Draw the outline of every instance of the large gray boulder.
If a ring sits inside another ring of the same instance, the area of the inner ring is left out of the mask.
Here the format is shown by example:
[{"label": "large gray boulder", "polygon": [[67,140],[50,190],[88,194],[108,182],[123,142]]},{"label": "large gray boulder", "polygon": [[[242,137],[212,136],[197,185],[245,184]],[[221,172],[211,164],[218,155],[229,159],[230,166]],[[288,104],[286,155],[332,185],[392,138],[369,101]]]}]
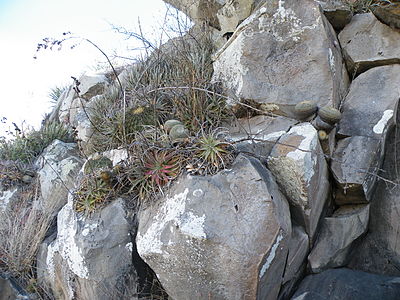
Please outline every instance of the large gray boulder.
[{"label": "large gray boulder", "polygon": [[339,140],[332,159],[331,168],[332,173],[336,182],[335,202],[339,205],[363,203],[368,203],[372,197],[379,169],[382,164],[384,156],[382,152],[383,148],[382,144],[385,141],[377,140],[371,137],[361,136],[354,136]]},{"label": "large gray boulder", "polygon": [[341,50],[334,31],[315,1],[307,0],[291,0],[283,1],[273,0],[266,3],[254,11],[252,15],[239,25],[229,40],[214,56],[214,82],[221,82],[234,99],[250,100],[262,103],[276,104],[279,108],[278,113],[294,117],[293,110],[295,104],[304,100],[312,100],[323,106],[328,104],[337,107],[345,94],[348,84],[348,79],[341,54]]},{"label": "large gray boulder", "polygon": [[354,16],[350,24],[343,29],[339,35],[339,40],[341,44],[350,74],[358,74],[364,72],[369,69],[378,66],[400,63],[400,32],[392,29],[378,21],[372,13],[360,14]]},{"label": "large gray boulder", "polygon": [[265,115],[261,115],[250,118],[246,118],[236,119],[228,126],[230,139],[234,142],[237,150],[253,154],[261,160],[266,160],[274,146],[281,136],[285,134],[290,128],[292,126],[296,124],[296,120],[283,117],[272,117]]},{"label": "large gray boulder", "polygon": [[58,212],[67,202],[68,194],[74,189],[76,182],[76,177],[84,161],[79,156],[77,146],[75,143],[66,143],[56,140],[48,146],[38,158],[35,163],[38,169],[38,177],[40,185],[40,192],[41,196],[38,201],[40,205],[47,213],[55,216]]},{"label": "large gray boulder", "polygon": [[317,240],[308,258],[310,266],[312,272],[318,273],[325,269],[343,266],[348,262],[352,247],[354,241],[366,232],[369,218],[369,205],[345,205],[336,210],[332,216],[324,218],[321,225],[321,229]]},{"label": "large gray boulder", "polygon": [[57,237],[52,241],[46,241],[42,244],[38,256],[38,280],[50,288],[57,299],[85,299],[89,300],[96,299],[119,299],[128,292],[136,294],[136,286],[123,286],[123,280],[131,273],[132,263],[132,243],[129,232],[130,224],[126,217],[126,213],[122,199],[116,200],[100,211],[94,213],[90,216],[85,216],[74,211],[71,195],[68,202],[61,210],[58,215],[57,226]]},{"label": "large gray boulder", "polygon": [[356,250],[357,255],[353,256],[349,266],[358,269],[369,272],[394,276],[400,276],[400,241],[398,228],[400,227],[399,220],[400,210],[399,206],[400,198],[400,190],[398,170],[400,170],[400,161],[398,157],[398,141],[400,138],[400,133],[393,129],[388,138],[388,146],[385,155],[385,161],[377,181],[377,187],[370,203],[370,219],[368,229],[368,233],[362,241],[360,245]]},{"label": "large gray boulder", "polygon": [[394,65],[378,67],[369,70],[360,75],[353,81],[348,94],[342,106],[342,118],[338,125],[338,135],[343,136],[365,136],[374,138],[384,140],[386,136],[387,128],[394,124],[394,118],[397,105],[399,101],[400,85],[400,63]]},{"label": "large gray boulder", "polygon": [[309,275],[304,279],[291,299],[294,300],[317,300],[334,299],[371,300],[398,300],[400,293],[400,277],[396,277],[382,276],[363,272],[344,268],[331,269],[316,275]]},{"label": "large gray boulder", "polygon": [[378,19],[383,23],[391,27],[396,29],[400,29],[400,3],[398,3],[398,0],[387,1],[383,0],[373,0],[372,3],[375,4],[371,6],[371,10]]},{"label": "large gray boulder", "polygon": [[225,170],[213,176],[204,177],[184,175],[173,186],[167,196],[163,197],[159,203],[142,211],[139,220],[139,230],[136,238],[138,253],[154,271],[170,297],[174,299],[276,299],[280,288],[291,234],[290,214],[288,205],[269,171],[256,159],[239,155],[229,170]]},{"label": "large gray boulder", "polygon": [[292,217],[296,222],[304,227],[311,240],[313,240],[319,220],[323,212],[329,193],[329,185],[328,170],[326,161],[318,139],[318,134],[315,128],[309,123],[302,123],[291,128],[288,133],[282,136],[274,147],[268,159],[268,167],[274,175],[277,181],[286,195],[291,206]]}]

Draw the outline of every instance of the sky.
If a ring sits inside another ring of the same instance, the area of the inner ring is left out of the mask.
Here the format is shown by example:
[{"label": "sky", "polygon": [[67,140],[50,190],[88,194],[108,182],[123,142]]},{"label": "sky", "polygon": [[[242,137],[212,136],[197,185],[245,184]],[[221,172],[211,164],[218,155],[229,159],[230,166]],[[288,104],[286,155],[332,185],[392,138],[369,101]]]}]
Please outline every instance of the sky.
[{"label": "sky", "polygon": [[154,38],[160,34],[160,29],[164,24],[167,8],[162,0],[6,0],[0,0],[0,116],[9,119],[7,124],[0,124],[0,137],[13,121],[20,126],[24,123],[38,128],[45,113],[51,112],[51,102],[48,96],[51,89],[55,87],[61,87],[72,83],[71,76],[78,77],[84,73],[89,74],[96,71],[100,63],[105,61],[100,52],[87,43],[81,43],[72,50],[68,46],[59,51],[41,51],[37,53],[37,59],[32,58],[36,55],[37,44],[45,37],[61,37],[63,32],[72,32],[74,36],[78,36],[90,39],[111,57],[114,54],[133,57],[139,53],[133,50],[142,44],[132,39],[127,40],[125,35],[118,34],[112,29],[112,25],[121,26],[131,31],[138,32],[138,19],[145,34]]}]

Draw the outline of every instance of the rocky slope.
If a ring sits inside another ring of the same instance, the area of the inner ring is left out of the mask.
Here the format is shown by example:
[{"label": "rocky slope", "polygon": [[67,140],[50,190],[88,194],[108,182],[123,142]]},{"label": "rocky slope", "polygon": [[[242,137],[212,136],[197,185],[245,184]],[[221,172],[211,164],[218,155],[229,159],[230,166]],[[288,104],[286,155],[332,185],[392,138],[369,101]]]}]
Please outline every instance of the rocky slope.
[{"label": "rocky slope", "polygon": [[[400,299],[399,181],[398,133],[400,88],[400,3],[386,7],[377,0],[370,13],[354,14],[349,5],[341,1],[287,0],[256,1],[248,0],[168,0],[167,2],[188,14],[198,28],[210,30],[217,50],[213,56],[213,82],[220,84],[227,100],[227,108],[236,113],[236,118],[227,122],[228,140],[235,145],[236,157],[230,165],[213,175],[200,176],[184,172],[150,205],[134,207],[122,196],[88,214],[81,214],[75,203],[73,192],[93,161],[103,161],[112,168],[129,159],[129,150],[122,148],[85,156],[95,129],[87,112],[116,80],[110,76],[101,75],[80,77],[79,93],[72,87],[64,92],[50,117],[75,127],[79,145],[54,141],[36,161],[41,197],[37,200],[47,215],[57,215],[56,222],[40,246],[37,256],[37,280],[57,299],[153,299],[154,294],[167,299]],[[0,195],[1,209],[6,210],[9,203],[16,200],[14,189],[3,189]],[[5,290],[29,298],[11,282]],[[128,69],[118,75],[123,87],[127,84]],[[47,202],[57,203],[48,210]],[[0,283],[6,286],[7,277]]]}]

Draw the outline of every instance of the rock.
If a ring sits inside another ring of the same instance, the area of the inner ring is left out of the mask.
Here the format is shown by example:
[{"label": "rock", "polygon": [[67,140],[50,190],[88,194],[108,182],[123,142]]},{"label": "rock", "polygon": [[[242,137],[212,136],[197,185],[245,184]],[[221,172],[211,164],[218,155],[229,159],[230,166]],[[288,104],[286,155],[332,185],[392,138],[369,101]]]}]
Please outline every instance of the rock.
[{"label": "rock", "polygon": [[17,284],[16,280],[9,276],[5,274],[0,274],[0,300],[32,300],[36,298],[30,296]]},{"label": "rock", "polygon": [[326,269],[344,266],[348,262],[350,253],[352,249],[353,242],[366,232],[369,218],[369,205],[345,205],[336,210],[332,216],[324,218],[321,225],[321,229],[317,240],[308,258],[312,273],[318,273]]},{"label": "rock", "polygon": [[183,176],[160,202],[142,211],[139,218],[139,228],[136,240],[138,253],[154,271],[170,297],[174,299],[276,299],[280,288],[291,232],[290,216],[288,204],[268,170],[257,159],[239,155],[229,170],[225,170],[213,176]]},{"label": "rock", "polygon": [[399,1],[392,1],[372,0],[373,4],[376,4],[371,6],[371,10],[378,19],[383,23],[393,28],[395,28],[400,29],[400,3],[395,3]]},{"label": "rock", "polygon": [[337,146],[333,155],[331,166],[331,170],[336,182],[337,190],[335,196],[335,201],[337,205],[364,203],[368,203],[371,199],[373,193],[378,172],[383,160],[382,146],[380,141],[370,137],[360,136],[346,138],[338,141]]},{"label": "rock", "polygon": [[[269,103],[277,105],[284,115],[294,117],[294,106],[299,102],[306,100],[314,101],[320,106],[330,105],[337,107],[345,94],[348,84],[348,77],[342,60],[340,47],[333,29],[319,8],[317,2],[305,0],[293,0],[283,1],[273,0],[261,6],[248,18],[240,24],[229,40],[214,56],[214,82],[221,82],[230,94],[233,100],[240,99],[255,101],[259,103]],[[228,105],[234,105],[236,101],[230,101]]]},{"label": "rock", "polygon": [[329,193],[329,184],[327,164],[318,140],[318,134],[314,127],[308,123],[302,123],[291,128],[288,133],[282,136],[274,147],[268,160],[268,167],[274,175],[291,205],[292,218],[299,224],[305,227],[307,233],[312,241],[321,215]]},{"label": "rock", "polygon": [[400,203],[400,190],[398,171],[400,168],[400,161],[398,158],[398,141],[400,138],[400,133],[395,134],[397,129],[393,128],[388,137],[388,144],[385,155],[385,160],[381,171],[377,180],[377,187],[371,200],[370,209],[370,218],[367,235],[363,239],[360,245],[355,251],[358,254],[353,256],[349,264],[349,267],[369,272],[393,276],[400,276],[400,255],[399,222],[400,208],[398,204]]},{"label": "rock", "polygon": [[275,144],[281,136],[287,132],[291,126],[293,126],[296,122],[295,120],[283,117],[272,117],[261,115],[248,119],[249,118],[236,119],[233,123],[228,126],[230,139],[235,143],[236,149],[240,152],[245,152],[254,154],[261,160],[266,160]]},{"label": "rock", "polygon": [[329,22],[330,22],[334,29],[340,31],[351,21],[353,14],[351,10],[349,5],[342,0],[319,0],[318,3],[320,4],[323,11]]},{"label": "rock", "polygon": [[20,192],[17,187],[12,187],[12,188],[2,191],[0,191],[0,210],[3,211],[4,211],[11,208],[11,203],[19,199],[20,193]]},{"label": "rock", "polygon": [[219,9],[217,13],[217,17],[219,22],[221,34],[225,35],[229,33],[233,33],[236,29],[238,25],[248,17],[249,17],[256,5],[261,0],[234,0],[232,1],[223,1],[225,2],[224,6]]},{"label": "rock", "polygon": [[379,300],[398,300],[400,293],[400,278],[396,277],[382,276],[354,270],[343,268],[327,270],[319,274],[307,276],[301,283],[296,292],[291,299],[294,300],[315,300],[330,299]]},{"label": "rock", "polygon": [[165,0],[165,2],[173,6],[179,10],[185,13],[190,19],[196,23],[204,22],[209,25],[219,30],[221,29],[217,16],[218,11],[227,0],[193,0],[189,1],[185,0]]},{"label": "rock", "polygon": [[358,76],[352,83],[350,90],[342,106],[342,118],[338,125],[338,135],[343,137],[354,136],[365,136],[370,137],[384,141],[386,136],[387,128],[393,125],[395,112],[399,99],[400,65],[396,65],[384,66],[371,69]]},{"label": "rock", "polygon": [[304,276],[305,269],[306,265],[305,259],[307,256],[309,249],[309,240],[307,235],[304,230],[301,226],[294,225],[292,228],[292,233],[291,240],[289,246],[289,251],[285,269],[284,276],[280,293],[278,299],[289,299],[289,295],[290,295],[293,288],[296,284],[298,280]]},{"label": "rock", "polygon": [[76,177],[83,163],[77,151],[76,143],[66,143],[56,140],[46,148],[36,161],[35,163],[38,168],[38,175],[40,186],[40,190],[41,196],[38,202],[45,211],[55,216],[58,212],[67,202],[68,195],[74,188],[76,181]]},{"label": "rock", "polygon": [[[126,217],[123,201],[119,198],[101,210],[88,217],[76,213],[73,208],[72,197],[69,197],[68,202],[59,213],[57,224],[58,230],[56,239],[51,242],[46,242],[42,245],[38,260],[38,269],[44,271],[38,275],[38,280],[50,286],[57,299],[111,299],[118,296],[123,298],[124,290],[118,288],[118,284],[123,284],[122,279],[131,273],[132,261],[132,243],[129,233],[130,225]],[[125,286],[127,290],[136,291],[136,286]]]},{"label": "rock", "polygon": [[364,72],[369,69],[374,67],[393,64],[400,63],[400,32],[392,29],[378,21],[371,12],[367,14],[359,14],[354,16],[350,24],[345,27],[339,35],[339,40],[342,47],[347,66],[350,74],[356,75]]}]

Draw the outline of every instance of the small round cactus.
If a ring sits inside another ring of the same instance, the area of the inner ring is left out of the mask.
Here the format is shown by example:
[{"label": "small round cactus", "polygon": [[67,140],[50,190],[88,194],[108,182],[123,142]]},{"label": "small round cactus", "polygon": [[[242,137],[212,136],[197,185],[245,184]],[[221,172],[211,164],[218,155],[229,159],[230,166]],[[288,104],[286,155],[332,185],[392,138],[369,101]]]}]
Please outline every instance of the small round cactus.
[{"label": "small round cactus", "polygon": [[316,103],[312,101],[304,101],[297,103],[294,109],[297,116],[298,117],[301,119],[305,119],[311,116],[317,111],[318,107]]},{"label": "small round cactus", "polygon": [[318,132],[318,136],[321,141],[324,141],[328,139],[328,135],[326,131],[324,130],[319,130]]},{"label": "small round cactus", "polygon": [[185,126],[181,124],[177,124],[171,128],[169,134],[170,137],[172,141],[180,139],[189,137],[189,132]]},{"label": "small round cactus", "polygon": [[170,132],[171,129],[176,125],[182,125],[181,121],[172,119],[171,120],[167,120],[164,124],[164,128],[166,132]]},{"label": "small round cactus", "polygon": [[322,121],[332,125],[335,124],[340,121],[341,117],[341,114],[339,110],[335,108],[329,106],[325,106],[325,107],[319,109],[318,114]]}]

